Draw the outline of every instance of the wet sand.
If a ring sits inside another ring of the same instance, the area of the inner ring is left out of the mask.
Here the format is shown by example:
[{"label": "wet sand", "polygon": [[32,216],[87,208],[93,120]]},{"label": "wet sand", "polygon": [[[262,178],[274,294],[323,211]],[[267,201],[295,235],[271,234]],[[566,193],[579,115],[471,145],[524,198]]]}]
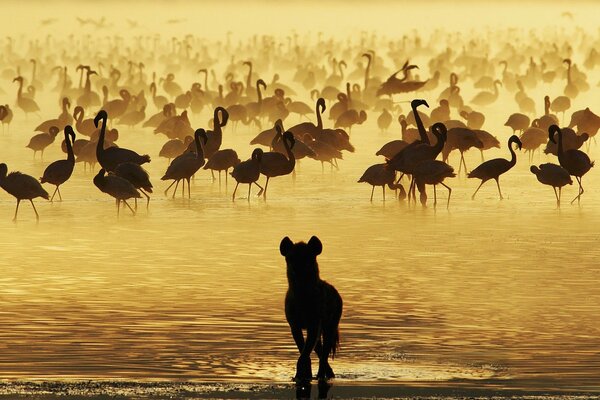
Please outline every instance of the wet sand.
[{"label": "wet sand", "polygon": [[313,383],[310,388],[305,388],[300,391],[292,384],[209,383],[183,382],[145,382],[90,380],[83,381],[0,381],[0,399],[22,398],[35,399],[119,399],[123,398],[168,399],[285,399],[294,398],[301,393],[303,399],[310,392],[310,398],[365,399],[369,398],[394,399],[420,398],[437,399],[465,399],[470,398],[521,399],[533,400],[544,399],[579,400],[597,398],[600,392],[533,390],[521,390],[500,388],[492,381],[482,382],[482,388],[460,388],[460,382],[455,382],[453,386],[429,384],[423,386],[390,384],[384,385],[362,384],[321,384]]}]

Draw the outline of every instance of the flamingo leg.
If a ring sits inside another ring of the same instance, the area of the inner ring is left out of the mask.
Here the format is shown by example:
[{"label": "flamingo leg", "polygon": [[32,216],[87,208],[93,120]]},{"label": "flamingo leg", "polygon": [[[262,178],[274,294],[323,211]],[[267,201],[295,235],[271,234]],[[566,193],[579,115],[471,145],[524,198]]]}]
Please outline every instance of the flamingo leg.
[{"label": "flamingo leg", "polygon": [[252,183],[249,183],[248,192],[248,196],[247,198],[249,203],[250,199],[250,196]]},{"label": "flamingo leg", "polygon": [[120,214],[120,200],[118,199],[116,199],[117,214],[118,218]]},{"label": "flamingo leg", "polygon": [[437,203],[437,199],[436,186],[438,186],[434,184],[433,186],[434,192],[434,208],[436,207]]},{"label": "flamingo leg", "polygon": [[[182,179],[182,199],[185,195],[185,184],[186,180],[184,179]],[[189,182],[188,184],[188,189],[189,187]]]},{"label": "flamingo leg", "polygon": [[464,172],[466,176],[467,173],[467,168],[466,161],[464,157],[464,153],[461,153],[461,157],[464,167]]},{"label": "flamingo leg", "polygon": [[459,168],[457,176],[458,174],[459,176],[462,169],[462,161],[463,157],[461,152],[461,159],[459,161]]},{"label": "flamingo leg", "polygon": [[370,202],[374,201],[373,200],[373,195],[375,187],[375,185],[373,185],[372,188],[372,190],[370,198]]},{"label": "flamingo leg", "polygon": [[575,200],[577,200],[579,204],[580,201],[580,198],[581,196],[584,192],[581,181],[582,179],[583,178],[575,176],[579,186],[579,193],[571,202],[572,205]]},{"label": "flamingo leg", "polygon": [[177,180],[176,183],[175,188],[174,188],[172,197],[174,200],[175,196],[175,195],[177,191],[180,180]]},{"label": "flamingo leg", "polygon": [[58,184],[56,190],[57,190],[59,197],[59,199],[62,203],[62,197],[60,191],[59,186]]},{"label": "flamingo leg", "polygon": [[191,199],[191,195],[190,182],[190,178],[187,178],[188,192],[188,199]]},{"label": "flamingo leg", "polygon": [[495,178],[495,179],[497,183],[498,191],[499,191],[500,199],[503,200],[503,198],[500,187],[499,182],[499,178]]},{"label": "flamingo leg", "polygon": [[[147,199],[147,210],[149,207],[150,197],[144,190],[140,188],[139,190]],[[136,201],[137,203],[137,200]]]},{"label": "flamingo leg", "polygon": [[556,187],[553,186],[554,193],[556,198],[557,204],[557,206],[560,206],[560,202],[559,197],[557,192]]},{"label": "flamingo leg", "polygon": [[263,197],[266,201],[266,197],[268,186],[268,185],[270,177],[268,176],[267,175],[266,182],[263,193]]},{"label": "flamingo leg", "polygon": [[265,189],[255,181],[256,182],[252,182],[260,189],[258,194],[256,195],[259,196],[263,193],[263,192]]},{"label": "flamingo leg", "polygon": [[167,196],[168,192],[168,191],[176,182],[176,180],[174,180],[168,187],[164,192],[165,196]]},{"label": "flamingo leg", "polygon": [[122,200],[125,205],[129,208],[133,215],[137,214],[136,213],[132,207],[128,204],[126,200]]},{"label": "flamingo leg", "polygon": [[442,182],[440,182],[440,184],[447,188],[449,192],[447,202],[447,209],[449,208],[449,204],[452,191],[452,189],[448,186]]},{"label": "flamingo leg", "polygon": [[137,198],[134,198],[134,207],[137,212]]},{"label": "flamingo leg", "polygon": [[232,196],[232,201],[235,201],[235,196],[237,189],[239,185],[239,182],[237,182]]},{"label": "flamingo leg", "polygon": [[558,199],[558,204],[560,207],[561,193],[562,187],[559,187],[558,194],[559,192]]},{"label": "flamingo leg", "polygon": [[482,180],[482,181],[475,191],[472,196],[472,200],[474,200],[475,196],[481,187],[481,186],[486,182]]},{"label": "flamingo leg", "polygon": [[55,195],[58,189],[58,186],[56,186],[56,188],[52,195],[50,199],[50,202],[52,202],[54,197],[55,197]]},{"label": "flamingo leg", "polygon": [[385,190],[385,185],[382,186],[383,201],[385,202],[386,199],[384,198],[386,197],[385,194],[386,193]]},{"label": "flamingo leg", "polygon": [[17,216],[20,202],[22,200],[18,199],[17,198],[17,203],[15,213],[13,218],[13,222],[17,220]]}]

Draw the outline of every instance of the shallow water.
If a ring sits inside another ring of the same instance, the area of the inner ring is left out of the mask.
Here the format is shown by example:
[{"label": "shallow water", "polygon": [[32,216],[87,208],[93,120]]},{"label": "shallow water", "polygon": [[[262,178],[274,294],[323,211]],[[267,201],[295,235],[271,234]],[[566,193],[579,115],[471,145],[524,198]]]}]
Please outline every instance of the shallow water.
[{"label": "shallow water", "polygon": [[[337,287],[343,297],[342,348],[333,364],[340,384],[422,383],[466,387],[490,386],[499,388],[599,390],[600,362],[600,276],[598,239],[600,180],[595,167],[584,179],[586,191],[579,206],[567,203],[557,210],[552,190],[537,183],[523,154],[516,167],[500,179],[506,200],[500,201],[493,181],[484,185],[474,202],[470,197],[478,183],[461,176],[447,181],[453,189],[449,211],[444,208],[445,189],[439,189],[441,206],[424,208],[396,201],[389,191],[386,203],[376,189],[374,201],[369,203],[370,186],[355,183],[367,166],[382,161],[373,155],[382,144],[399,136],[399,126],[382,135],[375,126],[377,114],[371,113],[366,124],[353,128],[354,155],[346,153],[338,171],[322,170],[317,162],[301,161],[295,182],[289,176],[271,180],[268,201],[253,197],[247,202],[245,186],[240,188],[237,201],[231,202],[232,182],[218,184],[203,170],[192,183],[192,200],[162,196],[167,184],[159,180],[168,163],[157,156],[164,139],[146,130],[121,127],[118,145],[150,154],[153,160],[147,167],[156,188],[148,212],[142,206],[134,218],[124,209],[118,219],[113,201],[93,186],[93,174],[78,165],[70,181],[62,189],[63,203],[35,200],[42,219],[37,224],[30,206],[22,203],[18,223],[11,223],[15,199],[0,191],[0,378],[33,379],[68,379],[181,380],[227,382],[287,383],[294,373],[297,353],[282,312],[286,285],[284,261],[277,248],[284,235],[298,241],[317,234],[325,245],[320,260],[321,276]],[[39,177],[49,161],[64,157],[56,141],[40,161],[24,148],[38,119],[17,113],[9,133],[0,134],[0,157],[9,167]],[[485,110],[488,119],[483,127],[500,138],[503,147],[486,153],[486,158],[509,156],[505,143],[511,132],[502,125],[509,114],[518,110],[505,92],[495,106]],[[243,160],[251,154],[248,142],[258,131],[253,127],[226,127],[223,147],[235,147]],[[54,96],[41,92],[42,120],[56,115]],[[594,89],[575,100],[572,111],[588,106],[599,111]],[[563,83],[535,92],[536,99],[561,93]],[[469,170],[481,162],[478,152],[466,153]],[[211,115],[207,110],[192,124],[203,127]],[[535,156],[535,163],[557,162],[553,156]],[[565,201],[577,194],[574,186],[564,189]],[[600,159],[600,149],[592,144],[591,159]],[[465,100],[475,93],[466,82]],[[14,94],[10,92],[1,103],[12,102]],[[458,165],[456,153],[451,155],[450,164]],[[436,96],[423,95],[434,106]],[[296,123],[292,116],[285,125]]]}]

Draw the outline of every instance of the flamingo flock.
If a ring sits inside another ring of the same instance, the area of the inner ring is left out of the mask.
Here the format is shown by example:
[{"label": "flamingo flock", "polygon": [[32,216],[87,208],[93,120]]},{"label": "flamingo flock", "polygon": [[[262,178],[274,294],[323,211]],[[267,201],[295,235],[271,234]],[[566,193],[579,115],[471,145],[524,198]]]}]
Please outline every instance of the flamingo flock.
[{"label": "flamingo flock", "polygon": [[[294,182],[302,164],[316,161],[325,177],[325,167],[336,174],[345,158],[366,150],[354,147],[355,137],[370,134],[379,144],[374,156],[380,160],[367,168],[357,182],[371,185],[371,201],[378,186],[386,199],[386,186],[400,202],[419,203],[426,207],[432,190],[434,208],[438,204],[438,187],[447,189],[446,207],[450,207],[452,178],[480,179],[472,195],[473,200],[486,181],[495,180],[500,200],[504,198],[499,179],[524,160],[518,152],[527,152],[532,181],[552,187],[559,206],[563,187],[577,183],[577,194],[570,203],[581,203],[584,192],[583,179],[595,165],[588,155],[600,126],[600,117],[589,107],[573,109],[581,95],[592,88],[588,72],[600,65],[591,45],[575,50],[535,37],[535,47],[505,40],[503,51],[495,51],[489,45],[466,46],[460,51],[422,47],[417,32],[408,40],[386,42],[375,35],[370,40],[358,43],[335,40],[316,42],[309,39],[272,37],[268,40],[218,46],[191,35],[164,42],[159,39],[132,41],[128,55],[118,52],[69,54],[66,50],[57,58],[41,46],[19,47],[12,38],[0,63],[1,91],[6,99],[0,107],[0,118],[4,135],[15,135],[10,128],[15,119],[33,133],[23,146],[33,151],[33,159],[44,164],[44,151],[60,145],[66,156],[46,165],[39,180],[0,164],[0,186],[16,199],[15,220],[21,200],[29,200],[39,220],[33,199],[64,200],[60,189],[68,184],[75,170],[82,168],[97,189],[115,199],[118,214],[122,205],[135,214],[138,199],[146,198],[146,209],[155,190],[145,164],[157,161],[146,154],[117,145],[120,137],[139,134],[164,136],[165,142],[156,154],[168,161],[160,180],[171,181],[163,194],[175,198],[181,183],[183,197],[192,198],[192,179],[208,170],[214,183],[234,179],[233,202],[240,184],[248,184],[248,202],[254,185],[266,202],[271,179],[289,176]],[[224,147],[224,136],[248,134],[249,150]],[[510,158],[485,159],[486,153],[507,143]],[[472,149],[478,149],[482,162],[470,170],[464,155]],[[501,103],[503,126],[492,125],[490,121]],[[67,41],[56,36],[54,47],[67,49]],[[56,107],[55,117],[42,121],[40,103],[46,116]],[[534,90],[555,94],[536,98],[531,95]],[[54,106],[48,108],[40,95],[53,99]],[[461,156],[453,166],[449,158],[454,151]],[[533,166],[534,154],[548,162]],[[100,39],[92,36],[90,45],[104,46]],[[14,98],[5,93],[12,83]],[[53,186],[51,197],[42,185]],[[252,154],[245,161],[240,154]]]}]

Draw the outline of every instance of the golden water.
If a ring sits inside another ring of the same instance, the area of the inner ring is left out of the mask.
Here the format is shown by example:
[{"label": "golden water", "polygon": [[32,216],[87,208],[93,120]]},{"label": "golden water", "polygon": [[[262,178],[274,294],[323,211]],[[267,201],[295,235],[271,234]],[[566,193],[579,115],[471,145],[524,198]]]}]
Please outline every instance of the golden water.
[{"label": "golden water", "polygon": [[[29,204],[22,204],[18,223],[11,223],[15,200],[4,192],[0,194],[0,378],[72,378],[167,379],[266,382],[285,382],[293,375],[297,353],[282,313],[286,287],[285,266],[277,248],[284,235],[300,241],[317,234],[325,245],[320,259],[321,276],[336,286],[343,297],[342,348],[333,365],[341,382],[391,383],[401,381],[459,383],[476,386],[482,381],[505,387],[598,389],[600,370],[600,275],[598,242],[600,178],[596,167],[584,179],[585,192],[580,206],[567,204],[576,193],[576,187],[565,187],[563,207],[557,210],[551,188],[540,185],[530,172],[526,156],[522,154],[516,167],[500,179],[506,200],[500,201],[493,181],[483,187],[474,202],[469,198],[479,182],[459,177],[446,181],[453,189],[450,209],[406,205],[389,194],[385,203],[377,189],[373,203],[369,202],[370,186],[355,183],[367,166],[382,161],[373,155],[382,144],[400,136],[397,123],[389,134],[378,133],[373,112],[366,123],[351,132],[356,154],[346,154],[339,171],[322,171],[318,162],[301,161],[295,183],[289,176],[271,180],[268,201],[253,197],[246,201],[246,187],[242,187],[237,202],[231,202],[232,185],[213,183],[205,170],[192,183],[192,200],[162,196],[167,185],[159,179],[168,163],[157,155],[164,140],[147,129],[120,127],[119,145],[152,155],[152,163],[146,166],[156,190],[148,212],[142,207],[134,218],[124,209],[118,219],[113,200],[93,187],[93,174],[78,165],[70,181],[62,188],[63,203],[35,200],[42,219],[37,224]],[[24,148],[40,119],[17,112],[9,133],[0,134],[0,160],[14,169],[39,177],[49,161],[64,157],[57,142],[46,151],[44,161],[32,160],[31,150]],[[502,125],[509,114],[517,111],[511,95],[503,92],[495,106],[483,110],[488,118],[484,127],[500,139],[503,147],[486,153],[486,158],[509,156],[505,143],[512,132]],[[248,142],[258,131],[253,127],[240,127],[235,133],[230,125],[225,130],[223,147],[234,147],[244,160],[251,154]],[[593,89],[574,100],[572,111],[588,106],[598,113],[597,74],[588,76]],[[38,95],[43,120],[57,115],[56,95],[44,91]],[[530,92],[540,105],[544,94],[560,95],[564,82]],[[13,103],[17,85],[2,81],[2,103]],[[466,153],[469,170],[480,162],[478,151]],[[204,126],[211,115],[208,110],[192,121],[194,127]],[[463,82],[465,101],[473,97],[472,83]],[[556,162],[554,156],[535,156],[535,163]],[[600,160],[599,147],[591,146],[591,159]],[[196,77],[181,77],[184,88]],[[426,76],[426,60],[414,60],[424,66],[420,74]],[[437,95],[424,95],[433,107]],[[147,34],[159,28],[147,22]],[[449,163],[459,165],[454,152]],[[155,112],[149,100],[147,115]],[[296,123],[291,116],[285,125]]]}]

